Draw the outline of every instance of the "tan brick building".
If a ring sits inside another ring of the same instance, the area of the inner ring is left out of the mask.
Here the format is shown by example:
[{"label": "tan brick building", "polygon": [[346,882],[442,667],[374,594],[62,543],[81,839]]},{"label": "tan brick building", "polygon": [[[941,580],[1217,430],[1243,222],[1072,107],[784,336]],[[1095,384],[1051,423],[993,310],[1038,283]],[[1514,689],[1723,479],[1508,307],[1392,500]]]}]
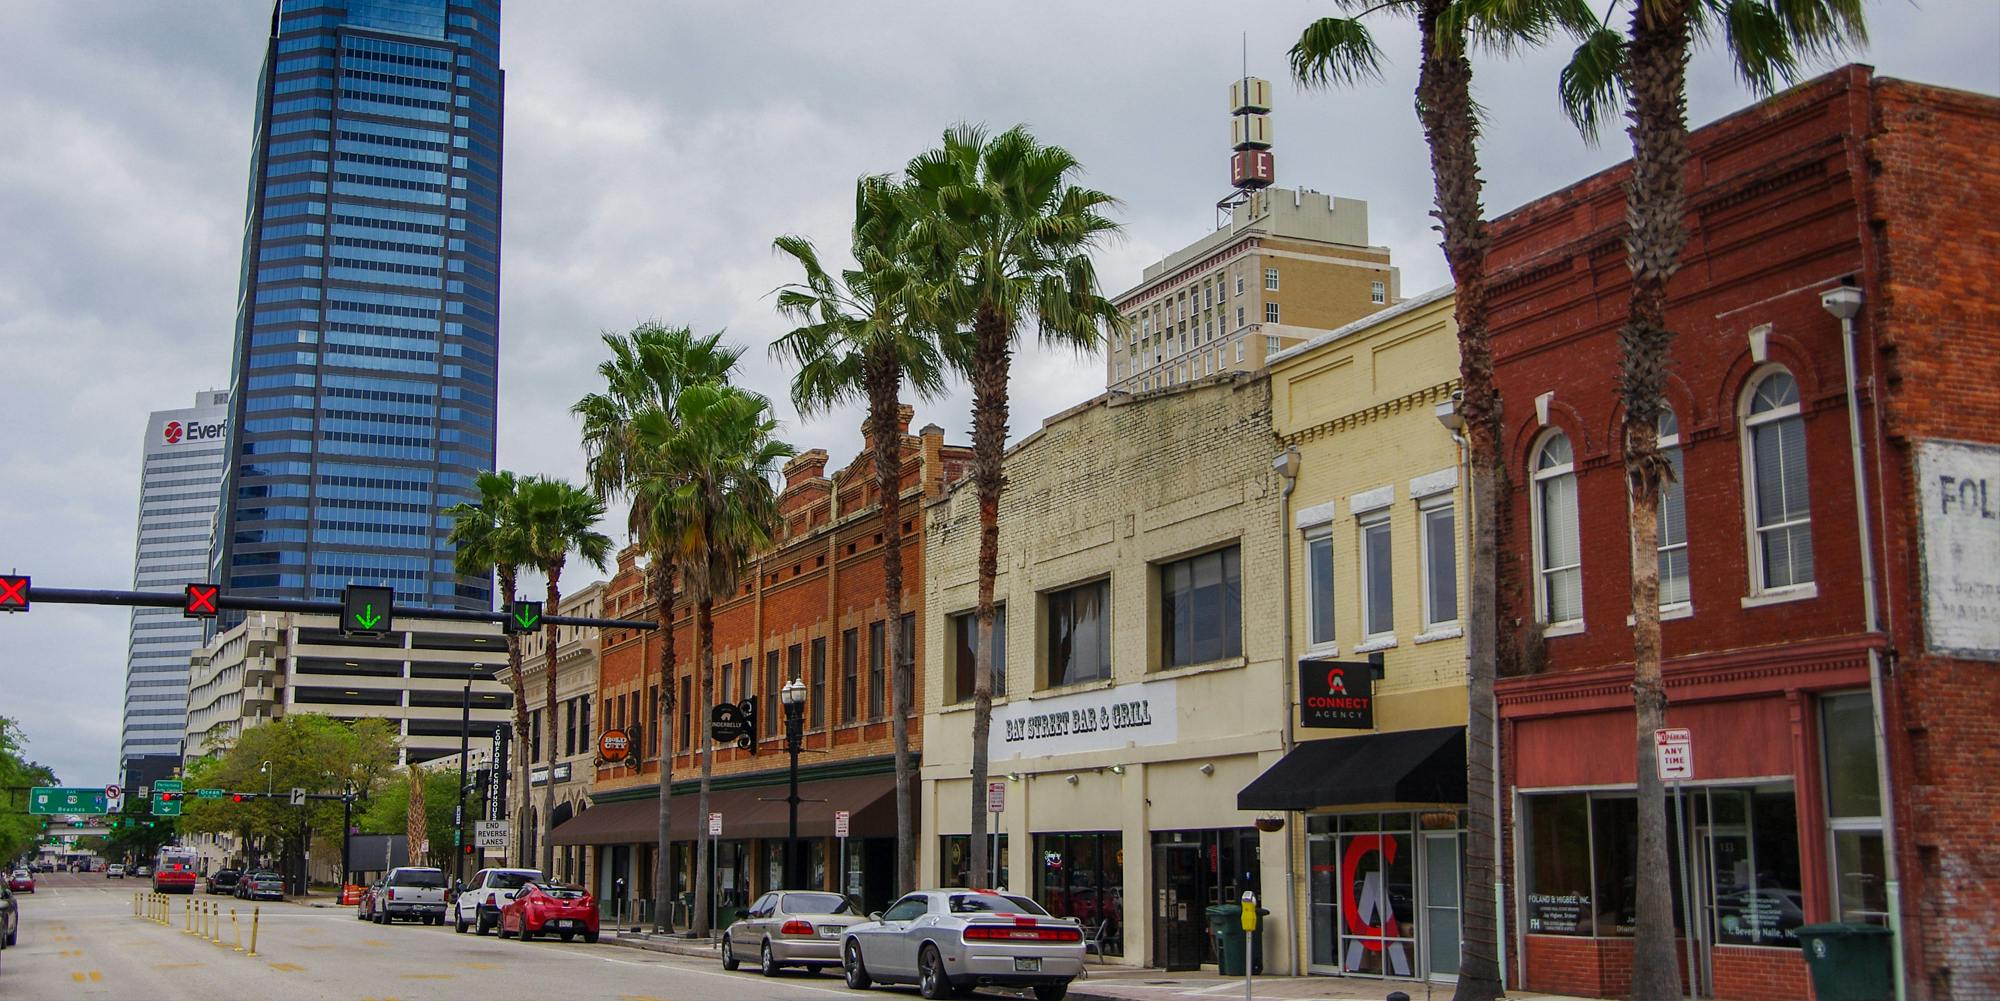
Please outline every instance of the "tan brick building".
[{"label": "tan brick building", "polygon": [[997,882],[1081,921],[1116,962],[1184,967],[1209,961],[1204,906],[1281,884],[1284,835],[1257,831],[1258,815],[1236,809],[1236,793],[1280,754],[1284,653],[1279,635],[1281,534],[1267,380],[1239,373],[1170,392],[1103,395],[1053,417],[1009,450],[1000,518],[999,614],[1004,616],[990,747],[991,777],[1005,789],[999,875],[966,872],[973,791],[969,782],[973,640],[968,629],[977,589],[978,506],[975,491],[963,485],[927,505],[924,650],[926,739],[920,879],[929,885]]},{"label": "tan brick building", "polygon": [[[787,464],[779,506],[786,523],[774,549],[754,560],[735,595],[714,605],[715,655],[714,702],[757,700],[757,753],[724,747],[715,752],[710,811],[723,817],[712,870],[719,915],[778,884],[786,830],[786,759],[777,690],[794,676],[808,685],[800,828],[811,885],[843,889],[870,907],[884,906],[894,891],[895,814],[889,665],[885,663],[887,615],[881,576],[882,537],[872,458],[863,455],[828,477],[826,451],[809,448]],[[557,846],[588,846],[597,893],[633,901],[650,895],[657,853],[659,732],[646,726],[644,707],[656,701],[664,635],[655,631],[605,630],[593,725],[630,733],[634,755],[620,766],[598,762],[590,809],[553,834]],[[910,744],[921,750],[925,663],[922,656],[925,498],[938,495],[971,467],[970,448],[946,444],[936,424],[909,434],[912,408],[902,408],[905,648],[917,656]],[[695,839],[709,830],[696,802],[708,707],[701,695],[690,605],[682,601],[676,610],[671,810],[676,895],[692,891]],[[626,550],[606,591],[605,614],[618,618],[655,619],[645,562],[636,550]],[[833,813],[848,811],[851,827],[844,861],[833,837]]]}]

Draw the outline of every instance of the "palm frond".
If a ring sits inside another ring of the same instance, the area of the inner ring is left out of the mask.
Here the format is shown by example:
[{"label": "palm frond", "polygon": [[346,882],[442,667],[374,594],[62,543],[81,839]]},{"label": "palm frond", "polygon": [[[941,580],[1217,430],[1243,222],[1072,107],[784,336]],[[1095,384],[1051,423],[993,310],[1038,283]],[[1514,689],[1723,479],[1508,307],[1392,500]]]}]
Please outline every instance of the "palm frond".
[{"label": "palm frond", "polygon": [[1623,64],[1625,39],[1618,31],[1600,26],[1590,32],[1576,48],[1570,61],[1561,72],[1558,90],[1564,112],[1587,141],[1595,144],[1604,126],[1615,119],[1625,91],[1625,85],[1620,72]]},{"label": "palm frond", "polygon": [[1287,54],[1292,74],[1300,85],[1310,88],[1356,85],[1381,79],[1381,52],[1360,17],[1325,17],[1308,24]]}]

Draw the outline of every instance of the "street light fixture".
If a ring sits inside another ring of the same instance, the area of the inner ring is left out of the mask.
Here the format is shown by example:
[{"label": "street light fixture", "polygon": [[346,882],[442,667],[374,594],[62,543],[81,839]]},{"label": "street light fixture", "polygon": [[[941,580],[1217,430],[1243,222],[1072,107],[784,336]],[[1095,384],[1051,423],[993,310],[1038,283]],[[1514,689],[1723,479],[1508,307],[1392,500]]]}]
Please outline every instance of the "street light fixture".
[{"label": "street light fixture", "polygon": [[803,739],[803,727],[807,694],[806,686],[795,676],[780,691],[786,734],[786,749],[789,756],[789,782],[786,800],[788,807],[788,834],[785,848],[784,881],[786,889],[797,889],[798,837],[798,808],[801,801],[798,792],[798,768]]}]

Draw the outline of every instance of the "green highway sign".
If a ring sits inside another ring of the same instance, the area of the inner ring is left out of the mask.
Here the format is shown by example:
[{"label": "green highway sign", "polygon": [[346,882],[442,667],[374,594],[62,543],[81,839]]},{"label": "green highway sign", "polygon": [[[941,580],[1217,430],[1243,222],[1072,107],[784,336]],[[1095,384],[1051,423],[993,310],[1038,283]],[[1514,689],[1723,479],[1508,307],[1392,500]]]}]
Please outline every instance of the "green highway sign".
[{"label": "green highway sign", "polygon": [[204,799],[220,799],[223,795],[223,790],[219,788],[201,788],[196,791],[196,797]]},{"label": "green highway sign", "polygon": [[103,787],[34,787],[30,793],[29,814],[102,814],[107,812],[108,802]]},{"label": "green highway sign", "polygon": [[392,631],[394,591],[391,587],[350,585],[343,590],[343,608],[340,629],[343,634],[379,636]]},{"label": "green highway sign", "polygon": [[182,781],[177,779],[162,779],[154,782],[152,788],[155,793],[162,792],[181,792],[183,788]]},{"label": "green highway sign", "polygon": [[152,801],[152,815],[160,817],[181,816],[184,802],[183,794],[177,791],[170,791],[163,793],[157,793]]}]

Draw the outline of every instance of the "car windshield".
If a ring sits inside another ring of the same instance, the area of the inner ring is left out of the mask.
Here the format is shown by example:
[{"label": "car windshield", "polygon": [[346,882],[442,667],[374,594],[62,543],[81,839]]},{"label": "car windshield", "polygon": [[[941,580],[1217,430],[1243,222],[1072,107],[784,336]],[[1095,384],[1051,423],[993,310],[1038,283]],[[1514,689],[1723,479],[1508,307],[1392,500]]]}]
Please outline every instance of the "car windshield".
[{"label": "car windshield", "polygon": [[579,887],[566,885],[544,884],[537,884],[543,894],[557,899],[568,900],[581,898],[585,895],[585,891]]},{"label": "car windshield", "polygon": [[501,872],[492,874],[489,878],[489,887],[510,890],[519,888],[539,878],[539,873],[533,872]]},{"label": "car windshield", "polygon": [[964,893],[951,895],[949,902],[951,913],[1021,913],[1041,915],[1045,913],[1031,901],[1021,898],[989,893]]},{"label": "car windshield", "polygon": [[851,901],[841,894],[825,893],[789,893],[784,895],[783,909],[786,913],[801,914],[851,914],[857,912]]},{"label": "car windshield", "polygon": [[441,888],[445,886],[445,876],[441,870],[431,869],[406,869],[391,873],[388,885],[424,888]]}]

